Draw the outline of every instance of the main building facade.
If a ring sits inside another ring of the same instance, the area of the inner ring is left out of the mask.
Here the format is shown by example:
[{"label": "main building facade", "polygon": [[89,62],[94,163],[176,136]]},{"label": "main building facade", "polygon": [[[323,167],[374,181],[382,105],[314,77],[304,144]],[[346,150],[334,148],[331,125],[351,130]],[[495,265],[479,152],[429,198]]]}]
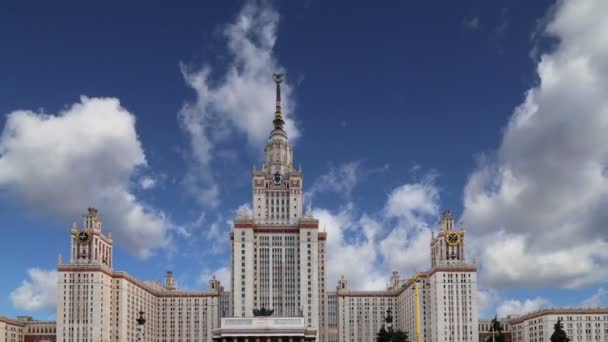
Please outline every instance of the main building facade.
[{"label": "main building facade", "polygon": [[[463,229],[456,229],[452,215],[446,211],[442,217],[438,234],[430,241],[431,257],[429,270],[404,280],[394,271],[387,289],[382,291],[358,291],[349,288],[347,280],[341,278],[335,291],[327,291],[326,244],[327,234],[319,230],[319,221],[303,208],[303,172],[294,167],[293,149],[286,134],[281,110],[280,75],[275,75],[277,97],[273,126],[265,148],[265,159],[259,170],[254,167],[252,174],[252,210],[240,212],[235,219],[231,234],[231,291],[225,291],[218,280],[210,278],[208,291],[190,292],[178,290],[170,272],[163,283],[137,280],[127,274],[113,269],[113,242],[111,234],[103,234],[100,214],[92,208],[84,215],[83,227],[72,226],[70,259],[66,262],[59,258],[58,272],[57,342],[138,341],[174,342],[178,341],[195,342],[222,340],[222,332],[231,330],[220,325],[229,323],[236,327],[249,324],[255,311],[263,308],[272,310],[273,324],[256,321],[259,326],[272,326],[283,321],[296,324],[286,318],[296,318],[307,341],[373,341],[382,324],[387,310],[394,312],[394,327],[409,332],[413,341],[475,341],[478,335],[476,292],[476,265],[465,261],[465,233]],[[145,312],[146,322],[142,327],[136,323],[140,311]]]}]

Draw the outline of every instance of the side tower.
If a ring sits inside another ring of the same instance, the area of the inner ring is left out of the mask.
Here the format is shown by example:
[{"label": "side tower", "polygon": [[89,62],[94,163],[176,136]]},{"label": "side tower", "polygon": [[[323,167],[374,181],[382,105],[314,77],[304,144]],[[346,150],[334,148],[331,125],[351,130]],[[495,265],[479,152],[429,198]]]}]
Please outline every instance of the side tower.
[{"label": "side tower", "polygon": [[[335,312],[336,325],[332,320],[332,325],[336,327],[335,335],[333,330],[328,336],[331,340],[341,342],[350,342],[354,341],[359,342],[375,341],[380,328],[386,323],[385,318],[395,312],[397,302],[397,298],[399,291],[388,289],[381,291],[359,291],[350,289],[347,281],[342,275],[338,282],[335,294],[336,298],[332,304],[336,306],[328,309],[328,311]],[[389,324],[391,328],[395,327],[392,317]]]},{"label": "side tower", "polygon": [[430,340],[435,341],[476,341],[478,337],[477,282],[477,265],[467,262],[465,250],[465,231],[463,227],[456,229],[454,224],[455,220],[450,211],[444,211],[440,223],[440,229],[438,234],[433,236],[431,243],[431,254],[432,268],[428,276],[428,285],[430,289],[431,315]]},{"label": "side tower", "polygon": [[71,229],[71,253],[70,264],[90,264],[103,265],[112,269],[112,245],[111,232],[107,237],[102,234],[102,221],[96,208],[88,208],[88,212],[83,215],[83,227],[79,229],[74,221]]},{"label": "side tower", "polygon": [[111,309],[112,305],[112,267],[113,263],[111,234],[103,235],[101,219],[97,210],[93,208],[89,208],[83,219],[83,225],[80,229],[75,222],[70,229],[71,255],[69,262],[64,264],[60,256],[58,263],[57,320],[57,341],[106,341],[111,339],[112,325],[111,323],[115,318]]},{"label": "side tower", "polygon": [[254,309],[272,309],[274,317],[305,317],[306,326],[317,329],[321,332],[327,319],[325,308],[327,301],[325,290],[325,244],[326,234],[318,229],[318,222],[309,211],[303,216],[303,176],[301,170],[295,170],[293,166],[293,151],[284,128],[284,122],[281,110],[281,91],[282,75],[276,74],[272,76],[276,84],[276,110],[274,114],[273,127],[265,148],[265,160],[260,170],[253,169],[252,178],[252,211],[244,210],[235,218],[231,234],[232,246],[231,260],[232,312],[235,317],[252,317]]},{"label": "side tower", "polygon": [[455,222],[454,218],[449,210],[447,210],[442,213],[442,217],[440,223],[440,229],[437,236],[433,235],[431,243],[431,267],[451,265],[462,265],[466,264],[465,253],[465,240],[464,242],[465,232],[462,226],[459,230],[455,229]]}]

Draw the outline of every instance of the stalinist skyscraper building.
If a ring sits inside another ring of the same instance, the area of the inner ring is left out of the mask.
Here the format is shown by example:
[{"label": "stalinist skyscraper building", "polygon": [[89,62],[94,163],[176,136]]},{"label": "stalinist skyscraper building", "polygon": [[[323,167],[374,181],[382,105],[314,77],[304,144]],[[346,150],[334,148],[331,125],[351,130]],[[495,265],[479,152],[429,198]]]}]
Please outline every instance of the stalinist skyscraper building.
[{"label": "stalinist skyscraper building", "polygon": [[[253,167],[251,179],[252,195],[251,209],[238,213],[229,236],[231,243],[230,290],[226,290],[215,277],[210,278],[207,291],[181,291],[171,272],[167,272],[164,282],[138,280],[126,273],[114,269],[112,236],[106,228],[102,229],[101,214],[90,207],[80,228],[75,224],[71,227],[69,260],[58,259],[57,324],[57,342],[130,342],[143,341],[166,342],[209,342],[213,341],[264,342],[372,342],[387,316],[392,316],[391,326],[409,333],[412,341],[428,341],[475,342],[478,334],[477,289],[477,265],[466,260],[464,227],[455,228],[455,219],[448,210],[443,213],[437,231],[429,242],[431,253],[428,271],[417,273],[410,278],[400,278],[398,271],[394,271],[386,289],[375,291],[359,291],[348,286],[348,280],[343,277],[335,284],[327,284],[326,247],[327,234],[319,230],[319,222],[303,204],[303,174],[301,168],[294,168],[294,153],[285,130],[281,102],[281,75],[275,73],[276,107],[267,143],[263,164]],[[145,325],[138,325],[138,318],[145,316]]]},{"label": "stalinist skyscraper building", "polygon": [[284,127],[281,105],[281,89],[282,75],[274,74],[276,85],[276,109],[273,124],[265,149],[265,160],[259,171],[254,167],[252,178],[252,212],[243,212],[235,219],[232,233],[231,284],[232,292],[233,314],[238,317],[247,317],[252,315],[254,309],[269,308],[274,310],[273,317],[304,317],[307,326],[321,330],[325,326],[327,298],[325,291],[326,270],[325,263],[325,249],[326,233],[319,231],[319,223],[308,210],[303,216],[303,172],[294,168],[293,150]]}]

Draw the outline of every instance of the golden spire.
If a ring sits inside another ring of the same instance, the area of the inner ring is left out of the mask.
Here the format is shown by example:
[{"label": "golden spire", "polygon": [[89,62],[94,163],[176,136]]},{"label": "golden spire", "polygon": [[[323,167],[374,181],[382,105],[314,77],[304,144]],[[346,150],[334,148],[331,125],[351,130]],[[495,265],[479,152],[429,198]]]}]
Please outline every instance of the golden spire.
[{"label": "golden spire", "polygon": [[275,118],[273,122],[275,129],[283,129],[284,123],[283,118],[282,120],[281,103],[281,98],[280,85],[283,81],[283,74],[279,74],[275,73],[274,75],[273,73],[273,79],[276,84],[276,103]]}]

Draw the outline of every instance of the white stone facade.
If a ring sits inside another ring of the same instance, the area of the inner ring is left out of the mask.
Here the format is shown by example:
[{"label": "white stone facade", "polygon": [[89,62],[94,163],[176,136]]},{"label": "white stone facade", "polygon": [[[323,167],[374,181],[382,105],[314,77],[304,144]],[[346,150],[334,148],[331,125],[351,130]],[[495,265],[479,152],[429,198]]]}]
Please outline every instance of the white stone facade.
[{"label": "white stone facade", "polygon": [[19,316],[15,319],[0,316],[0,342],[56,342],[56,321],[47,321],[35,320],[28,316]]},{"label": "white stone facade", "polygon": [[[85,218],[84,229],[79,229],[74,226],[72,230],[72,257],[69,262],[64,264],[60,258],[58,268],[57,342],[90,342],[105,341],[128,342],[137,341],[138,336],[144,336],[146,341],[172,342],[181,341],[202,342],[211,341],[212,329],[219,327],[221,285],[216,279],[210,280],[208,292],[184,292],[176,289],[172,274],[167,275],[164,286],[157,282],[136,280],[126,273],[115,271],[111,268],[112,262],[112,241],[101,233],[101,220],[96,210],[90,209]],[[136,321],[139,311],[144,311],[146,320],[143,331],[139,331],[139,327]]]},{"label": "white stone facade", "polygon": [[21,321],[15,320],[0,316],[0,341],[7,342],[22,342],[24,339],[24,325]]},{"label": "white stone facade", "polygon": [[593,342],[608,342],[608,308],[549,308],[540,310],[521,316],[508,319],[512,335],[512,342],[550,342],[550,338],[554,330],[554,325],[558,319],[562,320],[564,330],[572,342],[592,341]]},{"label": "white stone facade", "polygon": [[434,235],[430,247],[432,251],[431,269],[427,272],[418,273],[410,279],[400,279],[397,272],[393,272],[388,288],[384,291],[353,291],[348,288],[346,279],[341,279],[338,283],[338,329],[339,341],[372,341],[382,325],[386,309],[391,309],[394,318],[392,327],[409,333],[411,341],[424,341],[428,342],[447,341],[460,342],[478,340],[477,284],[477,267],[465,260],[464,239],[465,233],[463,229],[455,230],[454,219],[448,210],[443,214],[438,235]]},{"label": "white stone facade", "polygon": [[327,294],[327,326],[325,330],[327,342],[338,342],[339,338],[338,331],[338,297],[336,291],[328,291]]},{"label": "white stone facade", "polygon": [[354,291],[349,289],[341,279],[337,294],[337,317],[338,341],[343,342],[361,342],[374,341],[379,330],[384,323],[387,310],[395,311],[395,305],[397,301],[397,293],[389,291]]},{"label": "white stone facade", "polygon": [[[412,341],[417,341],[416,336],[417,326],[420,326],[420,337],[421,341],[431,341],[431,305],[428,274],[422,273],[417,283],[411,279],[407,279],[402,282],[397,297],[396,307],[394,312],[395,318],[395,327],[396,329],[408,332]],[[416,287],[418,287],[418,300],[416,300]],[[416,310],[419,310],[418,317],[418,322],[416,319]]]}]

